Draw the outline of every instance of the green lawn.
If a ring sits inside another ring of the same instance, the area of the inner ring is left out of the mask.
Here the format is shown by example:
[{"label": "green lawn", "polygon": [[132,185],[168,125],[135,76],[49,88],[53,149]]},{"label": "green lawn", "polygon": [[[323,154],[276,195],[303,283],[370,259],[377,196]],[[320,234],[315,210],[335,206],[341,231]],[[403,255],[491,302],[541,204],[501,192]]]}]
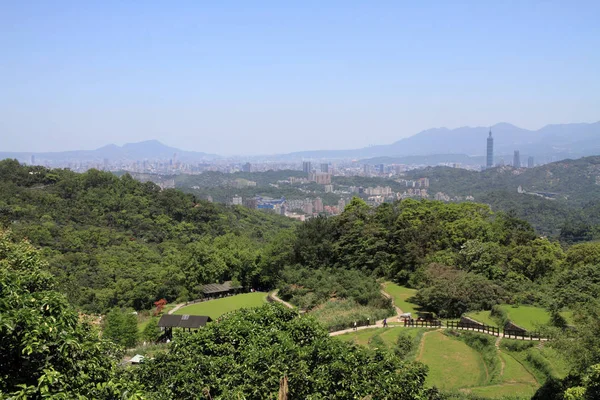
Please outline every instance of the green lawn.
[{"label": "green lawn", "polygon": [[516,307],[508,305],[499,306],[506,311],[510,320],[517,325],[529,331],[535,331],[539,325],[544,325],[550,322],[550,316],[549,312],[542,308],[533,306],[523,305]]},{"label": "green lawn", "polygon": [[422,362],[429,367],[429,371],[426,381],[426,386],[435,386],[443,390],[450,390],[469,387],[474,387],[480,385],[485,384],[487,377],[483,361],[479,353],[461,341],[451,338],[438,331],[426,333],[423,338],[417,360]]},{"label": "green lawn", "polygon": [[479,311],[477,312],[471,312],[466,314],[466,316],[477,321],[486,325],[493,326],[498,326],[498,323],[493,319],[492,318],[490,314],[490,311]]},{"label": "green lawn", "polygon": [[[517,325],[520,326],[529,331],[535,331],[538,326],[546,324],[550,322],[550,314],[547,310],[535,306],[523,305],[516,307],[509,305],[501,305],[500,307],[506,311],[510,320]],[[498,326],[498,324],[491,316],[489,311],[468,312],[466,316],[484,324],[492,326]],[[572,321],[572,312],[568,311],[565,311],[560,313],[569,323]]]},{"label": "green lawn", "polygon": [[409,312],[415,315],[417,311],[418,305],[408,302],[407,299],[414,296],[418,290],[408,288],[389,282],[384,282],[384,289],[394,300],[395,305],[402,310],[403,313]]},{"label": "green lawn", "polygon": [[257,307],[265,304],[267,293],[255,292],[253,293],[246,293],[198,303],[183,307],[176,311],[174,314],[181,315],[205,315],[210,316],[213,320],[228,312],[242,308]]},{"label": "green lawn", "polygon": [[488,398],[500,398],[508,395],[525,399],[530,399],[533,395],[539,386],[536,380],[518,361],[508,354],[504,352],[499,352],[499,356],[504,364],[503,372],[500,378],[502,383],[494,385],[473,388],[468,390],[469,393]]}]

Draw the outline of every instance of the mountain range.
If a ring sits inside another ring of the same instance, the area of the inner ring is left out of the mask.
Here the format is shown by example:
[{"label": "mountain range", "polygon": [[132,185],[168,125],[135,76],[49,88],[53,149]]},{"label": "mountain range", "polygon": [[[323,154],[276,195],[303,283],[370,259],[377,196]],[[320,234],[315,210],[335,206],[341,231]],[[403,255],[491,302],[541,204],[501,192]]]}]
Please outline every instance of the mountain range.
[{"label": "mountain range", "polygon": [[102,162],[105,158],[114,161],[162,160],[168,160],[176,157],[179,161],[197,162],[214,160],[220,156],[200,152],[186,151],[165,145],[157,140],[150,140],[134,143],[130,143],[120,146],[112,144],[93,150],[54,152],[31,153],[23,152],[0,152],[0,159],[11,158],[28,162],[33,154],[38,161],[59,161],[80,162],[84,161],[93,162]]},{"label": "mountain range", "polygon": [[[600,122],[548,125],[536,131],[527,130],[507,123],[499,123],[490,127],[463,127],[455,129],[435,128],[426,130],[388,145],[381,145],[349,150],[324,150],[295,152],[286,154],[246,158],[254,160],[260,159],[281,160],[322,159],[332,160],[339,159],[360,159],[367,163],[379,162],[388,163],[396,162],[433,165],[445,162],[457,162],[482,165],[486,150],[486,140],[491,130],[494,140],[494,152],[497,157],[511,157],[514,150],[519,150],[522,156],[534,156],[554,160],[587,156],[600,154]],[[0,158],[14,158],[28,163],[33,154],[38,161],[101,162],[106,158],[112,161],[171,160],[175,154],[178,160],[186,162],[199,162],[215,160],[220,156],[201,152],[187,151],[167,146],[156,140],[151,140],[120,146],[112,144],[93,150],[36,153],[20,152],[0,152]]]},{"label": "mountain range", "polygon": [[486,151],[486,140],[491,129],[494,140],[494,153],[512,155],[514,150],[519,150],[521,155],[544,156],[555,156],[560,158],[577,157],[600,154],[600,122],[595,123],[583,123],[548,125],[536,131],[527,130],[508,123],[499,123],[490,127],[463,127],[455,129],[441,128],[428,129],[410,137],[398,141],[388,145],[380,145],[351,150],[321,151],[307,151],[290,153],[285,156],[292,158],[313,158],[334,159],[351,158],[362,159],[374,157],[396,157],[438,155],[442,154],[453,155],[484,156]]}]

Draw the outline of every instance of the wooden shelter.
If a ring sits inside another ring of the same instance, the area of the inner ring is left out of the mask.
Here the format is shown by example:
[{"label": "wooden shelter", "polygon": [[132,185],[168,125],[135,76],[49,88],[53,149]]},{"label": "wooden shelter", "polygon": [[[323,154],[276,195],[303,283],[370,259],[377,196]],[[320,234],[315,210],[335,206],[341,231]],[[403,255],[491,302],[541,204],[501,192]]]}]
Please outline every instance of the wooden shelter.
[{"label": "wooden shelter", "polygon": [[213,320],[208,316],[186,315],[177,315],[167,314],[162,316],[158,322],[158,326],[165,331],[163,338],[165,340],[167,339],[172,340],[172,328],[183,328],[184,330],[187,328],[189,332],[193,329],[198,329],[206,325],[207,323]]},{"label": "wooden shelter", "polygon": [[222,297],[223,296],[237,293],[243,289],[243,287],[238,285],[234,286],[232,281],[226,281],[221,284],[208,284],[204,285],[202,289],[203,293],[206,298]]}]

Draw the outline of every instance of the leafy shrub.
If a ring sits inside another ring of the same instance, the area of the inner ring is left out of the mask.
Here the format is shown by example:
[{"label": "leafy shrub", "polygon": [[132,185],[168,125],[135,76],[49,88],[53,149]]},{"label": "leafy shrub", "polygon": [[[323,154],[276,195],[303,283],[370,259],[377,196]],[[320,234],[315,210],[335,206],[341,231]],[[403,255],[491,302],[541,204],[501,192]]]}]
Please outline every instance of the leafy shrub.
[{"label": "leafy shrub", "polygon": [[360,326],[367,325],[367,321],[372,325],[378,320],[388,317],[395,312],[392,308],[382,309],[360,305],[352,300],[331,300],[312,310],[309,314],[313,316],[329,330],[332,331],[340,330],[352,327],[355,321]]},{"label": "leafy shrub", "polygon": [[279,389],[279,383],[284,376],[288,378],[289,398],[294,399],[320,398],[335,399],[361,398],[410,400],[425,397],[424,382],[427,368],[420,363],[405,363],[391,353],[371,350],[346,343],[331,337],[315,319],[309,316],[298,317],[298,313],[279,304],[271,303],[259,308],[243,309],[230,313],[218,323],[212,323],[192,334],[184,333],[177,334],[167,353],[159,353],[152,359],[147,360],[134,371],[135,376],[156,399],[197,398],[199,393],[210,393],[211,398],[228,399],[256,399],[275,398]]},{"label": "leafy shrub", "polygon": [[393,350],[396,355],[402,359],[405,359],[412,353],[416,346],[415,344],[415,340],[409,336],[406,332],[402,332],[398,337],[394,346]]},{"label": "leafy shrub", "polygon": [[490,313],[491,317],[498,321],[500,325],[498,326],[503,327],[509,322],[509,319],[507,311],[500,306],[498,305],[494,305],[491,309]]}]

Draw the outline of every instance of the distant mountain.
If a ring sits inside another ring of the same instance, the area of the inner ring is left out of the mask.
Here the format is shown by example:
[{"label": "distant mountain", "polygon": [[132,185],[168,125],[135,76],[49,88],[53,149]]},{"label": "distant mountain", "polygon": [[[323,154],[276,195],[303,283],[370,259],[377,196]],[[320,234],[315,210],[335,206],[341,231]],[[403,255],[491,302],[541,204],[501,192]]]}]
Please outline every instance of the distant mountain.
[{"label": "distant mountain", "polygon": [[[306,151],[287,154],[287,158],[326,158],[330,159],[353,158],[394,157],[436,155],[442,154],[453,155],[485,156],[486,141],[490,127],[461,127],[456,129],[436,128],[423,131],[413,136],[398,141],[389,145],[379,145],[360,149],[332,151]],[[522,155],[543,156],[554,156],[558,158],[579,157],[600,154],[600,122],[590,124],[584,123],[553,125],[548,125],[536,131],[531,131],[506,123],[500,123],[491,127],[492,134],[494,138],[495,154],[512,154],[514,150],[519,150]]]},{"label": "distant mountain", "polygon": [[218,158],[217,155],[200,152],[185,151],[165,145],[157,140],[150,140],[134,143],[129,143],[122,146],[111,144],[95,150],[66,151],[62,152],[43,152],[39,153],[23,152],[0,152],[0,159],[10,158],[14,158],[20,161],[29,162],[32,155],[36,157],[36,162],[49,161],[58,161],[79,162],[83,161],[100,162],[108,158],[111,162],[118,161],[159,160],[168,160],[173,158],[175,154],[177,159],[181,161],[194,162],[208,161]]}]

